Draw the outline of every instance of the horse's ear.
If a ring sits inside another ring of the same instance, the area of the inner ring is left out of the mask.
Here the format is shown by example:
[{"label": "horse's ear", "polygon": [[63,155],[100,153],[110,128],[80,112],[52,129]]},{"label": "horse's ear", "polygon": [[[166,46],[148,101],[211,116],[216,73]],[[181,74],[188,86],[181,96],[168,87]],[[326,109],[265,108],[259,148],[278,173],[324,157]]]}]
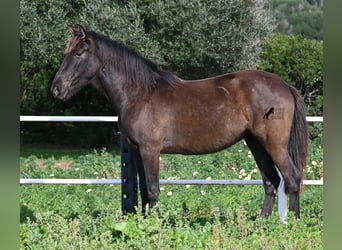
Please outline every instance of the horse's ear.
[{"label": "horse's ear", "polygon": [[87,36],[86,30],[80,25],[79,24],[77,25],[78,27],[80,33],[81,31],[82,37],[81,36],[82,40],[85,40]]},{"label": "horse's ear", "polygon": [[87,35],[86,30],[80,25],[78,24],[74,27],[70,25],[68,25],[70,31],[72,35],[82,34],[81,35],[81,39],[84,40],[86,39]]},{"label": "horse's ear", "polygon": [[76,28],[70,24],[69,23],[68,27],[71,34],[75,34],[77,32],[77,28]]}]

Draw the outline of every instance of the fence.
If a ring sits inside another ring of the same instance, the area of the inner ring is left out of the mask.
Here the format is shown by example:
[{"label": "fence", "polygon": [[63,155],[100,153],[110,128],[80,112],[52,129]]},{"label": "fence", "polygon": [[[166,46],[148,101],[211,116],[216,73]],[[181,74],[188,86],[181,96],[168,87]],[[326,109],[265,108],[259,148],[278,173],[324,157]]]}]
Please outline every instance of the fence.
[{"label": "fence", "polygon": [[[20,184],[106,184],[121,185],[122,199],[122,210],[124,214],[128,212],[134,212],[137,204],[137,177],[136,166],[134,166],[131,153],[127,150],[123,150],[124,147],[128,147],[126,142],[121,139],[121,160],[122,164],[121,168],[124,178],[118,179],[49,179],[20,178]],[[31,122],[118,122],[118,117],[114,116],[20,116],[20,121]],[[193,179],[171,180],[165,180],[161,179],[159,184],[176,185],[187,185],[185,184],[194,185],[258,185],[262,184],[262,180],[213,180]],[[304,180],[303,185],[323,185],[323,180]],[[307,122],[323,122],[323,117],[319,117],[307,116]],[[286,199],[279,196],[278,204],[286,204]],[[278,206],[279,211],[280,213],[280,208]]]},{"label": "fence", "polygon": [[[118,116],[20,116],[20,121],[23,122],[118,122]],[[49,179],[40,179],[24,178],[20,178],[20,184],[109,184],[118,185],[122,184],[120,179]],[[262,184],[262,180],[199,180],[201,179],[165,180],[161,179],[159,184],[172,185],[185,185],[189,184],[194,185],[258,185]],[[323,180],[304,180],[304,185],[323,185]],[[323,117],[307,116],[307,122],[323,122]]]}]

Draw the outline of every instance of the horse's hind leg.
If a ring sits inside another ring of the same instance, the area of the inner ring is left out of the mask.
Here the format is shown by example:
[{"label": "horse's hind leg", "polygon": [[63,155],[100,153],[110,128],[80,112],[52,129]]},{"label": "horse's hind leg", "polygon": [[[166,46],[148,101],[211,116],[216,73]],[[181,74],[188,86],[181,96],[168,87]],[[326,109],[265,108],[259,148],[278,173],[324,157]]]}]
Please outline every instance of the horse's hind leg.
[{"label": "horse's hind leg", "polygon": [[299,219],[300,217],[300,208],[299,201],[300,185],[301,179],[299,171],[295,166],[288,152],[286,147],[286,149],[280,150],[278,151],[282,152],[274,155],[273,158],[284,179],[285,183],[285,188],[286,192],[289,196],[289,210],[295,212],[296,218]]},{"label": "horse's hind leg", "polygon": [[300,210],[299,199],[300,185],[301,179],[299,171],[295,166],[288,152],[287,145],[287,140],[286,142],[279,140],[273,139],[275,140],[270,140],[264,144],[267,151],[279,170],[285,182],[285,190],[289,197],[289,210],[295,212],[297,220],[300,216]]},{"label": "horse's hind leg", "polygon": [[275,165],[272,159],[267,152],[256,138],[252,135],[246,135],[245,140],[252,153],[259,168],[261,172],[265,194],[264,202],[262,211],[261,215],[265,217],[271,215],[274,206],[277,189],[280,182],[280,178],[276,170]]}]

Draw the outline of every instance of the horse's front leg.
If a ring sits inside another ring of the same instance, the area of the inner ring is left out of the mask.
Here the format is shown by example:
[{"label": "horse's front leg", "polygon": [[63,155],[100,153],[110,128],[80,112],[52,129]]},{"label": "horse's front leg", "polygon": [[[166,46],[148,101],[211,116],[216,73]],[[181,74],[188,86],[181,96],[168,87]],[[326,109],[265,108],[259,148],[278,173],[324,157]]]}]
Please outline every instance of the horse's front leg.
[{"label": "horse's front leg", "polygon": [[[144,148],[140,148],[140,154],[142,162],[144,172],[145,182],[146,185],[143,185],[147,192],[147,198],[149,206],[151,207],[155,206],[158,201],[160,189],[159,188],[159,167],[160,155],[160,151],[156,150],[154,150],[150,147],[142,147]],[[147,202],[143,202],[143,206],[145,206]],[[144,176],[139,174],[140,178]]]},{"label": "horse's front leg", "polygon": [[135,165],[136,165],[139,177],[139,183],[140,193],[142,205],[142,214],[145,214],[146,208],[146,206],[149,202],[147,194],[146,180],[144,166],[139,152],[134,152]]}]

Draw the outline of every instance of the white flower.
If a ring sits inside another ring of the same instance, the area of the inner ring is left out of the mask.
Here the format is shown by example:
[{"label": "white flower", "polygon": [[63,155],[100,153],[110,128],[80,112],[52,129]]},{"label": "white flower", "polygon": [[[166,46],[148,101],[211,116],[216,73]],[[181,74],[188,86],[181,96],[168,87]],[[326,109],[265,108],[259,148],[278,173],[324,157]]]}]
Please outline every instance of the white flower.
[{"label": "white flower", "polygon": [[205,191],[201,190],[200,192],[203,197],[206,193]]},{"label": "white flower", "polygon": [[239,149],[238,152],[241,153],[242,151],[243,150]]},{"label": "white flower", "polygon": [[171,196],[172,195],[172,191],[168,191],[170,192],[167,192],[167,196]]},{"label": "white flower", "polygon": [[50,177],[53,177],[54,175],[55,174],[50,174]]},{"label": "white flower", "polygon": [[191,185],[188,184],[184,186],[187,187],[185,188],[189,189]]},{"label": "white flower", "polygon": [[79,168],[75,168],[75,171],[79,171]]},{"label": "white flower", "polygon": [[251,180],[251,175],[249,174],[248,176],[243,179],[245,180]]},{"label": "white flower", "polygon": [[87,193],[91,192],[92,190],[91,189],[87,189],[86,192]]},{"label": "white flower", "polygon": [[165,188],[164,187],[160,187],[160,191],[165,191]]},{"label": "white flower", "polygon": [[210,176],[205,179],[207,180],[211,180],[211,176]]},{"label": "white flower", "polygon": [[171,176],[167,178],[169,179],[167,180],[174,180],[178,178],[177,176],[173,177]]},{"label": "white flower", "polygon": [[97,175],[98,175],[98,172],[96,171],[92,174]]},{"label": "white flower", "polygon": [[195,173],[194,171],[192,175],[195,176],[199,173],[195,171]]},{"label": "white flower", "polygon": [[315,161],[313,161],[311,162],[313,166],[316,166],[317,164],[317,162]]}]

